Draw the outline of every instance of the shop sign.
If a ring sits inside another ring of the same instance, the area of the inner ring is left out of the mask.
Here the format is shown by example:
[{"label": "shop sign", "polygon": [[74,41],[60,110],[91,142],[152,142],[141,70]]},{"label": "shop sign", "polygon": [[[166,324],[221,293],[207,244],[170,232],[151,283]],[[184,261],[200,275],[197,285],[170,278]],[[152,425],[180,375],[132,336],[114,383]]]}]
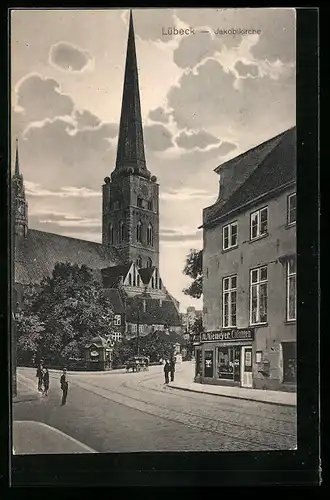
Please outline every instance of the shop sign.
[{"label": "shop sign", "polygon": [[203,332],[201,335],[201,341],[221,341],[234,342],[241,341],[254,340],[254,329],[233,329],[231,330],[223,330],[207,332]]}]

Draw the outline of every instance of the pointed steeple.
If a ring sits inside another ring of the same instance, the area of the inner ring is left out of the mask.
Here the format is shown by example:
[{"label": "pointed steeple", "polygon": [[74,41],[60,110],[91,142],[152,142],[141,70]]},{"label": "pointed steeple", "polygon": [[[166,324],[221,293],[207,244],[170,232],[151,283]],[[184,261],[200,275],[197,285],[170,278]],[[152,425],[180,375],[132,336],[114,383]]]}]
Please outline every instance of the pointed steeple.
[{"label": "pointed steeple", "polygon": [[20,176],[19,160],[18,145],[18,140],[16,137],[16,149],[15,166],[15,176]]},{"label": "pointed steeple", "polygon": [[146,177],[150,177],[150,173],[146,167],[143,133],[143,129],[141,113],[139,86],[135,41],[134,29],[132,12],[130,11],[129,29],[126,58],[121,114],[119,132],[117,154],[116,165],[114,173],[115,175],[135,173]]}]

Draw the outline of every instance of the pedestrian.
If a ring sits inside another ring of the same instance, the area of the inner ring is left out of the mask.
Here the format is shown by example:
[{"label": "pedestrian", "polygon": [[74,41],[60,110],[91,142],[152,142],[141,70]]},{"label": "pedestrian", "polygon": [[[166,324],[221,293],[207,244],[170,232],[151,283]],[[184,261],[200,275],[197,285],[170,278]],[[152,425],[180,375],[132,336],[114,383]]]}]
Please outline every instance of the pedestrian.
[{"label": "pedestrian", "polygon": [[38,391],[42,392],[43,388],[43,368],[41,364],[39,364],[37,368],[36,376],[38,379]]},{"label": "pedestrian", "polygon": [[63,373],[60,379],[60,383],[62,391],[62,402],[61,404],[62,406],[66,404],[67,395],[68,391],[68,380],[66,368],[64,368],[63,371]]},{"label": "pedestrian", "polygon": [[173,358],[171,358],[170,363],[170,379],[172,383],[174,381],[175,365],[175,359]]},{"label": "pedestrian", "polygon": [[43,382],[44,390],[43,394],[46,396],[48,396],[49,384],[49,372],[47,367],[45,367],[43,371]]},{"label": "pedestrian", "polygon": [[165,382],[165,384],[168,384],[169,383],[169,379],[170,365],[167,359],[164,366]]}]

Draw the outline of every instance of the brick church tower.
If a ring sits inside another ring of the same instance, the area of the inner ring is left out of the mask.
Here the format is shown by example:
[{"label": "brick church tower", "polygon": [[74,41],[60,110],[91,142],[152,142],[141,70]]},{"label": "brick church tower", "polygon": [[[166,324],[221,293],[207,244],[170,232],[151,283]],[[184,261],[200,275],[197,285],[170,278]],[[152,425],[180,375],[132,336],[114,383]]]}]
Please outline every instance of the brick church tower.
[{"label": "brick church tower", "polygon": [[16,140],[16,148],[15,169],[14,174],[12,178],[12,211],[13,215],[12,219],[14,236],[17,237],[26,237],[28,229],[28,205],[26,199],[23,177],[20,172],[19,161],[18,144],[18,140]]},{"label": "brick church tower", "polygon": [[152,176],[146,165],[140,102],[139,86],[134,31],[132,13],[130,13],[129,30],[120,123],[116,163],[115,168],[110,177],[104,178],[103,193],[102,226],[102,244],[107,245],[113,245],[118,249],[125,263],[135,262],[139,268],[154,267],[159,268],[159,188],[156,177]]}]

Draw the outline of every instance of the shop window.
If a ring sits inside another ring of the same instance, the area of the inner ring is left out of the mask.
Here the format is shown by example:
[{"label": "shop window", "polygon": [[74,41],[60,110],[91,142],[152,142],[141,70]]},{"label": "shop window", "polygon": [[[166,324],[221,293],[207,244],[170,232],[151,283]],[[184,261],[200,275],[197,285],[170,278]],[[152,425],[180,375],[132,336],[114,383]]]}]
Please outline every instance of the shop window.
[{"label": "shop window", "polygon": [[268,206],[261,209],[252,213],[250,217],[250,239],[252,240],[259,237],[267,235],[268,229]]},{"label": "shop window", "polygon": [[266,323],[267,321],[268,288],[267,265],[262,267],[250,270],[250,325]]},{"label": "shop window", "polygon": [[296,383],[296,342],[282,342],[283,362],[283,383]]},{"label": "shop window", "polygon": [[233,222],[233,223],[227,225],[223,227],[223,250],[224,250],[237,246],[237,231],[238,225],[237,227],[237,222]]},{"label": "shop window", "polygon": [[288,225],[292,225],[296,223],[296,193],[294,193],[288,196],[288,204],[287,221]]},{"label": "shop window", "polygon": [[287,263],[287,321],[296,321],[296,259],[292,257]]},{"label": "shop window", "polygon": [[241,347],[219,347],[217,350],[217,378],[222,379],[238,382],[240,381],[240,363]]},{"label": "shop window", "polygon": [[223,279],[223,327],[236,327],[236,314],[237,292],[237,275],[228,277]]}]

